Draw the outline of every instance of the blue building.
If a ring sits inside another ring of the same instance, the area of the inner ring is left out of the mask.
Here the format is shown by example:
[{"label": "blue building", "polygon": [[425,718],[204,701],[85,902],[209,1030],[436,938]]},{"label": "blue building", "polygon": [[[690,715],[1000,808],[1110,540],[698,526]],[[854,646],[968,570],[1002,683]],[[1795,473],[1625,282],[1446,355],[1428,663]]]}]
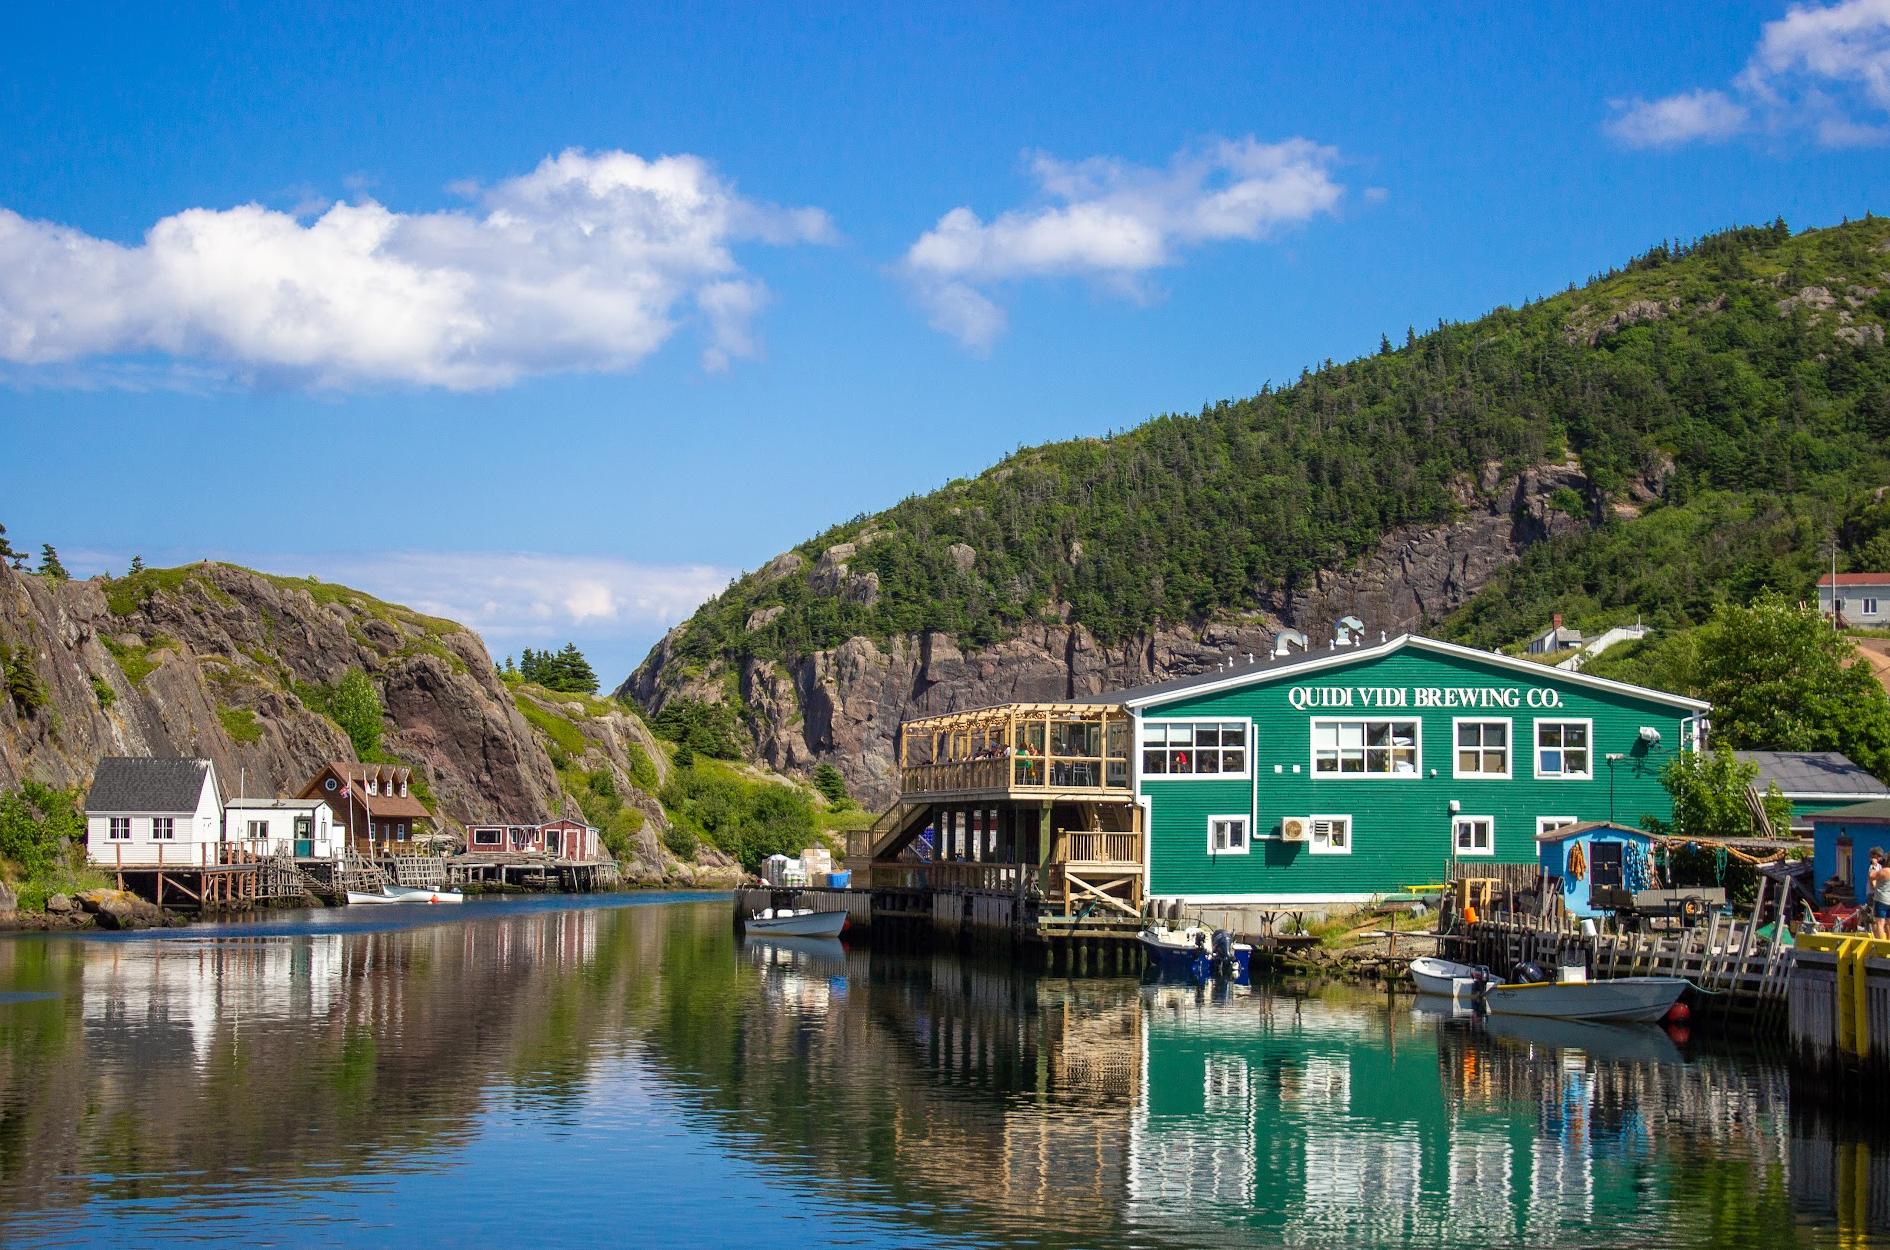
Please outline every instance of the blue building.
[{"label": "blue building", "polygon": [[1825,884],[1835,877],[1850,883],[1854,901],[1861,902],[1868,897],[1868,852],[1873,847],[1890,848],[1890,799],[1878,799],[1817,813],[1813,818],[1814,868],[1816,887],[1822,894]]},{"label": "blue building", "polygon": [[1654,841],[1652,833],[1602,820],[1564,825],[1537,835],[1539,865],[1545,876],[1561,878],[1565,906],[1571,915],[1584,918],[1613,914],[1610,908],[1596,907],[1591,900],[1593,887],[1647,888],[1641,879]]}]

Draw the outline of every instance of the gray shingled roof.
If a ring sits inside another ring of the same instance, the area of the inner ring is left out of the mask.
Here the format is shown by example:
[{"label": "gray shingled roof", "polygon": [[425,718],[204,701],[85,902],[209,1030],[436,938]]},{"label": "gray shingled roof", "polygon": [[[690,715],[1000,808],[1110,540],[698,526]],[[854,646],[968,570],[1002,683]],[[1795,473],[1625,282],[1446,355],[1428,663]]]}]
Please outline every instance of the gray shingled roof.
[{"label": "gray shingled roof", "polygon": [[1743,750],[1733,752],[1739,760],[1757,765],[1760,771],[1756,783],[1761,790],[1774,782],[1787,796],[1818,794],[1849,796],[1854,795],[1861,799],[1890,795],[1890,787],[1838,752],[1797,752]]},{"label": "gray shingled roof", "polygon": [[1848,820],[1869,821],[1890,821],[1890,799],[1877,799],[1819,813],[1811,817],[1814,824],[1841,823]]},{"label": "gray shingled roof", "polygon": [[87,812],[158,813],[190,813],[196,810],[206,774],[212,765],[205,759],[108,757],[100,760],[86,803]]}]

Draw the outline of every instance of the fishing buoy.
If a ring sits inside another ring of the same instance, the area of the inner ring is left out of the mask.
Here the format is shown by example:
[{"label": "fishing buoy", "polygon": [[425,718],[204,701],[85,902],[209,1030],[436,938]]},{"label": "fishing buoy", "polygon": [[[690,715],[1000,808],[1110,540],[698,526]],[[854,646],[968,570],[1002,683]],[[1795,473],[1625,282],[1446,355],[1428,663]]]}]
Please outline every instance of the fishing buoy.
[{"label": "fishing buoy", "polygon": [[1666,1026],[1665,1031],[1673,1043],[1678,1046],[1686,1046],[1690,1040],[1690,1028],[1684,1025],[1675,1024]]},{"label": "fishing buoy", "polygon": [[1663,1019],[1663,1023],[1676,1026],[1686,1025],[1690,1020],[1690,1010],[1685,1002],[1675,1002],[1669,1009]]}]

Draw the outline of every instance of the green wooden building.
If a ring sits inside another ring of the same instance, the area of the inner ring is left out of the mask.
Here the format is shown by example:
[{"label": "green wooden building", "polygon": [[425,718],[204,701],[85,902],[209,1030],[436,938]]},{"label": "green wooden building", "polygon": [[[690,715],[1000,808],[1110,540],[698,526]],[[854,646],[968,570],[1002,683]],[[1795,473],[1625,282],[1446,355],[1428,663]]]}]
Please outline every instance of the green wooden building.
[{"label": "green wooden building", "polygon": [[1203,904],[1360,902],[1416,884],[1443,881],[1451,859],[1517,863],[1536,861],[1538,835],[1566,824],[1604,819],[1642,825],[1648,815],[1671,819],[1671,804],[1659,774],[1675,751],[1697,749],[1705,703],[1407,633],[1381,643],[1255,661],[1111,697],[1135,716],[1138,796],[1148,834],[1147,896]]},{"label": "green wooden building", "polygon": [[849,849],[849,860],[897,880],[989,891],[1033,887],[1066,912],[1099,908],[1139,916],[1150,905],[1279,908],[1355,903],[1448,878],[1452,860],[1535,863],[1538,834],[1564,825],[1599,820],[1641,826],[1649,816],[1672,817],[1660,772],[1677,751],[1698,749],[1706,705],[1696,700],[1409,634],[1378,642],[1264,657],[1231,657],[1213,671],[1156,685],[1084,698],[943,711],[901,726],[901,799]]}]

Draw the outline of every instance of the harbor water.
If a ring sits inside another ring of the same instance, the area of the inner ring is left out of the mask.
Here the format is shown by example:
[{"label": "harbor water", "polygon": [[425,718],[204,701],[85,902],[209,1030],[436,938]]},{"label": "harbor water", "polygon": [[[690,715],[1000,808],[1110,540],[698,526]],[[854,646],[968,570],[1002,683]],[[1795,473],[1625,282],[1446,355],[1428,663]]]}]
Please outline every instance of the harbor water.
[{"label": "harbor water", "polygon": [[624,896],[472,902],[454,909],[388,907],[150,934],[0,940],[0,1245],[199,1244],[378,1246],[626,1245],[909,1246],[1890,1246],[1890,1138],[1847,1091],[1811,1090],[1773,1057],[1678,1040],[1658,1029],[1483,1021],[1354,987],[1202,987],[1027,974],[988,961],[846,950],[835,942],[742,939],[730,931],[725,897]]}]

